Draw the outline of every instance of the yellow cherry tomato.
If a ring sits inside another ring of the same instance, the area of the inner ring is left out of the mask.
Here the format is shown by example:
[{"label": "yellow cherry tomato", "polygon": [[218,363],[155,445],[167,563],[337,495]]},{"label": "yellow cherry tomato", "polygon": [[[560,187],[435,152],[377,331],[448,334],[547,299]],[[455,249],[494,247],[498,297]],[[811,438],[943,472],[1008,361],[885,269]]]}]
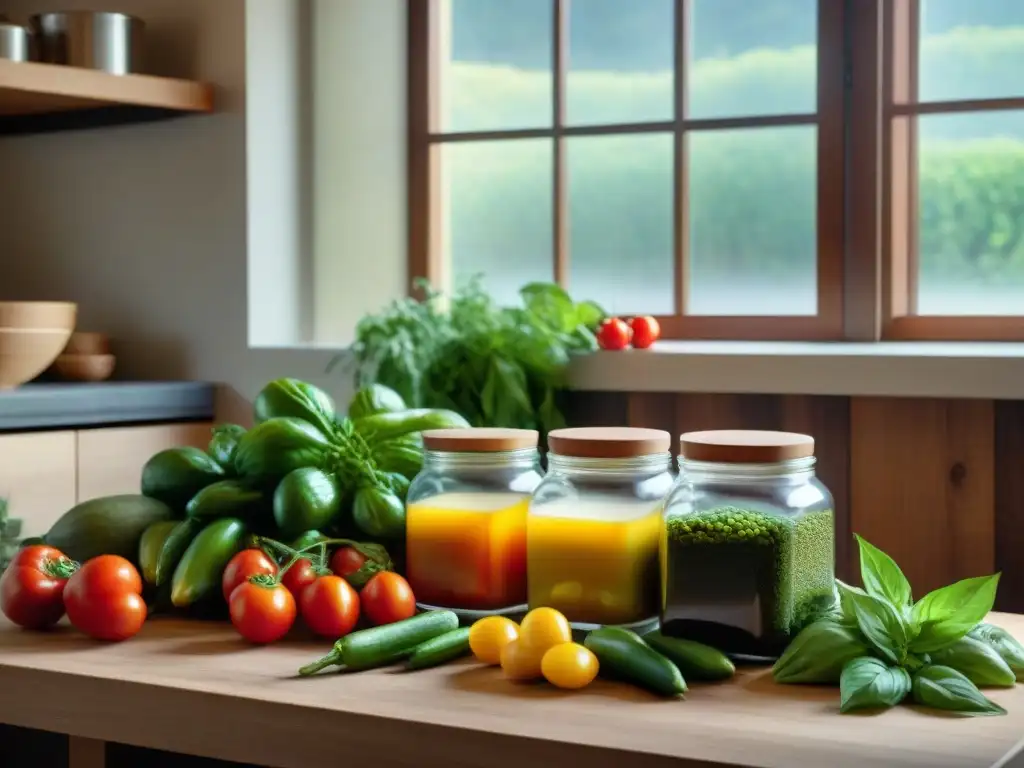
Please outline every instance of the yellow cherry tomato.
[{"label": "yellow cherry tomato", "polygon": [[510,619],[500,616],[489,616],[476,621],[470,629],[469,638],[470,649],[476,658],[485,664],[496,665],[500,663],[502,650],[510,643],[518,639],[519,635],[519,627]]},{"label": "yellow cherry tomato", "polygon": [[527,681],[539,679],[542,675],[541,664],[544,653],[539,650],[524,643],[521,638],[508,644],[502,649],[500,661],[502,670],[506,678],[515,681]]},{"label": "yellow cherry tomato", "polygon": [[519,629],[519,638],[526,644],[537,650],[541,653],[555,646],[572,641],[571,628],[565,616],[555,609],[544,607],[532,610],[524,618]]},{"label": "yellow cherry tomato", "polygon": [[580,689],[591,683],[598,674],[599,666],[598,659],[590,650],[579,644],[570,642],[551,647],[543,656],[541,666],[543,676],[550,684],[563,689]]}]

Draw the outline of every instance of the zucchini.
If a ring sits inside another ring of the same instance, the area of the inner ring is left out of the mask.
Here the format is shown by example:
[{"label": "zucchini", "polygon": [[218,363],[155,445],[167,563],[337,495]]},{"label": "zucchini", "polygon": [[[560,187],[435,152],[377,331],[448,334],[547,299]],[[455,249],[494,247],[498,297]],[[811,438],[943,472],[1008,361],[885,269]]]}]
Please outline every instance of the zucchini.
[{"label": "zucchini", "polygon": [[171,584],[171,602],[176,607],[188,607],[214,594],[220,594],[223,571],[229,562],[244,546],[248,532],[244,523],[236,518],[220,518],[210,523],[192,540],[174,571]]},{"label": "zucchini", "polygon": [[469,655],[470,651],[469,639],[470,627],[461,627],[427,641],[417,646],[407,662],[408,669],[417,670],[441,665],[461,657]]},{"label": "zucchini", "polygon": [[179,562],[192,541],[205,526],[205,522],[195,518],[189,518],[179,523],[165,541],[158,558],[156,569],[156,586],[161,587],[169,583]]},{"label": "zucchini", "polygon": [[363,670],[387,665],[401,660],[413,654],[417,647],[430,640],[458,629],[458,617],[451,611],[442,610],[423,613],[405,620],[354,632],[336,642],[331,652],[322,658],[299,669],[299,675],[306,676],[314,674],[330,666],[342,666],[351,671]]},{"label": "zucchini", "polygon": [[659,631],[654,631],[644,635],[642,639],[655,650],[675,664],[684,677],[704,681],[713,681],[726,679],[735,675],[735,667],[732,661],[723,653],[712,647],[690,640],[667,637]]},{"label": "zucchini", "polygon": [[57,520],[43,538],[46,544],[58,549],[71,559],[82,562],[103,554],[119,555],[137,564],[140,541],[144,532],[155,523],[172,520],[177,516],[170,506],[156,499],[140,495],[118,495],[94,499],[78,504]]},{"label": "zucchini", "polygon": [[143,467],[141,479],[141,491],[143,495],[162,501],[174,509],[183,511],[189,500],[205,487],[224,478],[226,472],[209,454],[197,448],[185,446],[161,451],[151,457]]},{"label": "zucchini", "polygon": [[606,627],[590,632],[584,642],[585,647],[592,651],[598,659],[601,673],[633,684],[663,696],[675,696],[685,693],[687,688],[680,670],[667,658],[656,651],[634,632],[619,627]]}]

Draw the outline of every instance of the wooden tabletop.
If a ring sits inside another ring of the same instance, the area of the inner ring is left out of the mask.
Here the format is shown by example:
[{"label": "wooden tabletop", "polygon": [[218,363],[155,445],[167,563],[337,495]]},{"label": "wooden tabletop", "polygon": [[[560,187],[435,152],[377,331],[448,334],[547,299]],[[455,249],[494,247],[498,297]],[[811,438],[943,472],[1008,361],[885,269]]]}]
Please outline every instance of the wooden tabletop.
[{"label": "wooden tabletop", "polygon": [[[663,701],[625,685],[599,681],[581,692],[560,692],[545,685],[515,685],[502,680],[499,670],[467,661],[416,673],[386,670],[298,679],[295,670],[327,650],[330,644],[298,639],[259,649],[243,644],[227,625],[155,619],[136,638],[121,644],[96,644],[65,626],[45,635],[19,631],[0,618],[0,723],[56,731],[69,735],[282,768],[306,768],[357,763],[375,768],[554,765],[651,767],[729,765],[778,768],[800,765],[861,768],[871,765],[941,768],[990,768],[1013,750],[1024,733],[1024,686],[988,693],[1009,710],[1009,716],[976,718],[944,716],[904,706],[875,716],[838,715],[838,689],[774,685],[767,670],[744,671],[728,683],[693,685],[685,700]],[[1024,616],[994,614],[990,620],[1024,638]]]}]

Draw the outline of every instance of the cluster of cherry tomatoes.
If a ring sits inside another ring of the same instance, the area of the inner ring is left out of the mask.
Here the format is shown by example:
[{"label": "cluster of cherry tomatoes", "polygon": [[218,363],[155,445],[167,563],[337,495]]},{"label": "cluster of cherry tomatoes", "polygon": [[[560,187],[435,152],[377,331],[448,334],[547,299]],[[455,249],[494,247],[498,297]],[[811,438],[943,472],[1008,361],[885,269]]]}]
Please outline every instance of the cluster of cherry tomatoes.
[{"label": "cluster of cherry tomatoes", "polygon": [[607,350],[621,350],[631,346],[637,349],[647,349],[660,337],[660,325],[654,317],[648,316],[633,317],[629,322],[617,317],[606,318],[600,326],[597,333],[597,339],[601,348]]},{"label": "cluster of cherry tomatoes", "polygon": [[282,574],[273,559],[260,549],[247,549],[240,552],[229,562],[222,576],[223,595],[228,603],[232,624],[243,638],[256,643],[271,643],[285,636],[294,624],[298,615],[313,633],[333,639],[344,637],[354,629],[362,615],[370,625],[388,624],[413,616],[416,611],[414,595],[407,581],[397,573],[384,571],[374,574],[358,593],[344,578],[363,567],[366,558],[352,547],[342,547],[333,554],[328,574],[323,572],[309,559],[303,557],[286,566]]},{"label": "cluster of cherry tomatoes", "polygon": [[73,626],[93,638],[112,641],[124,640],[137,634],[147,618],[147,607],[142,595],[142,580],[137,570],[128,560],[116,555],[103,555],[90,560],[80,567],[55,548],[39,545],[25,548],[19,551],[0,579],[0,609],[13,623],[28,629],[42,630],[55,625],[66,613]]}]

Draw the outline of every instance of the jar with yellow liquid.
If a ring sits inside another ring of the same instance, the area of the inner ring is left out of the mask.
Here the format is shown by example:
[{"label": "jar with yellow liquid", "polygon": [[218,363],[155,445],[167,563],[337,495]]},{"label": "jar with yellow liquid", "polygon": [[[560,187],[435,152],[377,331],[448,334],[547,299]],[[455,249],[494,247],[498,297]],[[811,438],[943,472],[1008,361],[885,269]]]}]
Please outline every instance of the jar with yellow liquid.
[{"label": "jar with yellow liquid", "polygon": [[531,500],[527,532],[527,567],[530,609],[545,606],[561,611],[578,630],[613,624],[641,630],[656,624],[660,600],[658,554],[662,523],[663,500],[673,484],[669,433],[657,429],[624,428],[579,428],[555,430],[549,434],[548,472]]},{"label": "jar with yellow liquid", "polygon": [[526,574],[526,529],[529,499],[542,478],[537,447],[538,433],[532,430],[467,428],[424,431],[424,467],[411,484],[407,498],[406,575],[421,610],[440,608],[454,610],[465,621],[492,614],[510,615],[524,612],[527,595]]}]

